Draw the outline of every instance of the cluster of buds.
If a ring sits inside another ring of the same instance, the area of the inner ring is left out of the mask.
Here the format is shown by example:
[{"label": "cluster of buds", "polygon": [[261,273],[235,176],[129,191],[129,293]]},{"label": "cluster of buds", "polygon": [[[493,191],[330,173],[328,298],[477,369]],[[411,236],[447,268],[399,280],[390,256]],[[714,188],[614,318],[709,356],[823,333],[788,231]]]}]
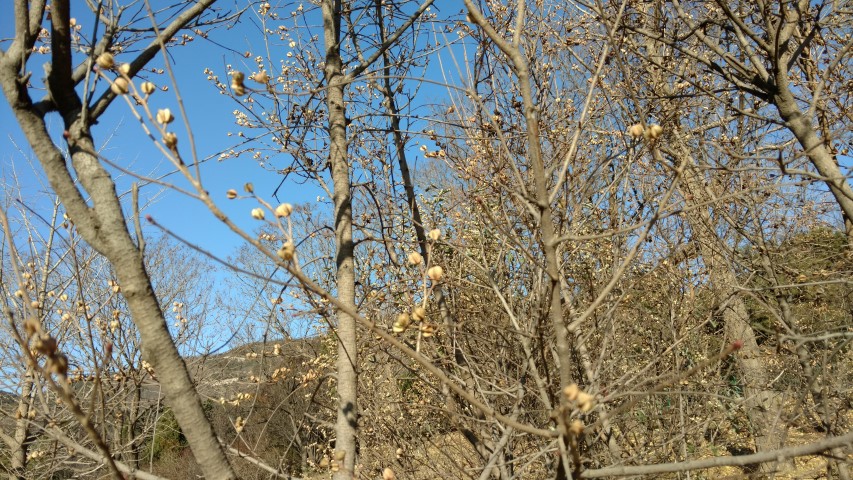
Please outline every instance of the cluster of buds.
[{"label": "cluster of buds", "polygon": [[246,91],[245,87],[244,82],[245,77],[243,73],[239,71],[234,71],[232,74],[231,88],[233,92],[236,96],[241,96],[245,95]]},{"label": "cluster of buds", "polygon": [[234,426],[235,430],[238,434],[242,432],[245,426],[245,422],[243,418],[239,416],[235,419],[234,424]]},{"label": "cluster of buds", "polygon": [[661,137],[664,131],[660,125],[656,124],[649,125],[646,129],[643,125],[638,123],[631,126],[628,130],[629,135],[634,138],[639,138],[644,137],[649,141],[657,139]]},{"label": "cluster of buds", "polygon": [[578,385],[574,383],[564,388],[563,393],[568,400],[574,403],[581,412],[586,413],[590,412],[595,406],[595,397],[581,390]]}]

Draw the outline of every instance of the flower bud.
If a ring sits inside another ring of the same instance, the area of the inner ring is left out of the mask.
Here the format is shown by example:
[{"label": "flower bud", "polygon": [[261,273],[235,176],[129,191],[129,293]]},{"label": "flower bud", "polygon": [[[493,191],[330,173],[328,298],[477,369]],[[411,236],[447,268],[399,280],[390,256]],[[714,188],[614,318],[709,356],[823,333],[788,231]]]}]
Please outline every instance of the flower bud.
[{"label": "flower bud", "polygon": [[128,75],[129,74],[131,69],[131,65],[128,63],[123,63],[119,68],[119,72],[124,75]]},{"label": "flower bud", "polygon": [[261,71],[253,75],[253,80],[257,82],[262,84],[266,84],[269,80],[269,76],[265,70],[261,70]]},{"label": "flower bud", "polygon": [[434,241],[440,240],[441,236],[441,231],[438,229],[432,229],[428,234],[429,238]]},{"label": "flower bud", "polygon": [[393,333],[402,333],[407,329],[410,324],[410,316],[406,313],[402,313],[398,315],[396,320],[392,326]]},{"label": "flower bud", "polygon": [[249,182],[249,183],[244,184],[244,191],[245,191],[250,194],[254,193],[254,189],[253,184]]},{"label": "flower bud", "polygon": [[435,282],[440,281],[444,273],[442,267],[438,266],[433,266],[427,270],[427,275],[431,280]]},{"label": "flower bud", "polygon": [[382,475],[382,480],[396,480],[397,476],[396,478],[395,472],[389,467],[387,467],[383,470]]},{"label": "flower bud", "polygon": [[411,252],[408,256],[408,263],[411,265],[418,265],[422,263],[423,262],[423,258],[421,254],[417,252]]},{"label": "flower bud", "polygon": [[111,85],[111,91],[117,95],[122,95],[128,93],[128,82],[124,77],[120,77],[115,79]]},{"label": "flower bud", "polygon": [[587,413],[593,409],[595,402],[594,396],[582,391],[578,393],[577,400],[578,407],[582,412]]},{"label": "flower bud", "polygon": [[572,384],[564,388],[563,393],[568,400],[573,401],[577,398],[581,390],[577,384],[573,383]]},{"label": "flower bud", "polygon": [[168,124],[174,121],[174,116],[170,110],[171,109],[165,108],[167,109],[162,109],[158,110],[156,117],[157,122],[164,125]]},{"label": "flower bud", "polygon": [[568,430],[573,436],[578,437],[583,433],[584,427],[584,423],[578,420],[573,421]]},{"label": "flower bud", "polygon": [[411,316],[412,319],[418,322],[423,321],[426,317],[426,310],[423,306],[419,306],[414,308],[412,313]]},{"label": "flower bud", "polygon": [[628,130],[629,135],[634,138],[639,138],[643,136],[644,130],[643,125],[638,123],[631,126]]},{"label": "flower bud", "polygon": [[264,210],[261,208],[255,208],[251,210],[251,216],[255,219],[259,220],[263,220],[265,216]]},{"label": "flower bud", "polygon": [[422,334],[424,338],[428,338],[434,335],[434,334],[436,330],[436,326],[433,324],[427,323],[423,323],[420,327],[421,334]]},{"label": "flower bud", "polygon": [[285,261],[289,261],[293,259],[295,254],[295,246],[292,241],[286,241],[282,246],[277,252],[278,257]]},{"label": "flower bud", "polygon": [[113,68],[115,64],[114,57],[111,53],[105,52],[97,57],[96,62],[98,66],[104,69],[109,69]]},{"label": "flower bud", "polygon": [[141,91],[145,94],[149,95],[153,94],[156,90],[156,86],[151,82],[143,82],[140,86]]},{"label": "flower bud", "polygon": [[281,203],[275,210],[275,214],[277,217],[281,217],[285,218],[290,216],[293,211],[293,206],[288,203]]},{"label": "flower bud", "polygon": [[659,125],[655,124],[650,126],[645,133],[647,138],[652,140],[657,139],[663,134],[663,128]]},{"label": "flower bud", "polygon": [[237,198],[238,194],[238,192],[237,191],[233,189],[229,189],[226,193],[226,197],[230,200]]},{"label": "flower bud", "polygon": [[175,149],[178,141],[177,135],[173,132],[166,132],[163,137],[163,143],[170,149]]}]

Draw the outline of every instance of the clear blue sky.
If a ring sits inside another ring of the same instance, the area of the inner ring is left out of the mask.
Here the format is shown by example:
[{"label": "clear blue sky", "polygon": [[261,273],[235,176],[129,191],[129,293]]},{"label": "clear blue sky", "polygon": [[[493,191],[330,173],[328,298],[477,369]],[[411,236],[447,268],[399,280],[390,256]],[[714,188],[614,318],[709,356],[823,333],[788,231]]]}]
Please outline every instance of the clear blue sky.
[{"label": "clear blue sky", "polygon": [[[243,58],[209,42],[199,38],[184,47],[170,50],[180,93],[184,101],[200,158],[216,155],[236,143],[238,137],[226,134],[238,130],[231,113],[237,106],[234,100],[218,93],[206,79],[205,67],[213,68],[224,77],[224,64],[242,64]],[[153,201],[145,212],[167,227],[190,241],[203,246],[218,256],[228,256],[240,242],[239,238],[218,222],[200,202],[156,185],[141,188],[142,196]],[[143,133],[125,101],[116,100],[93,130],[96,143],[102,150],[102,154],[117,164],[135,172],[159,176],[173,169]],[[248,155],[223,161],[211,160],[204,164],[202,171],[203,183],[225,211],[244,228],[251,229],[258,226],[258,222],[250,218],[249,211],[258,205],[250,200],[227,201],[224,192],[231,187],[241,191],[245,182],[254,183],[256,193],[272,203],[271,194],[282,177],[264,170]],[[13,172],[18,176],[24,202],[34,201],[46,189],[41,168],[35,160],[5,99],[0,104],[0,171],[7,186],[11,181]],[[249,33],[239,27],[231,30],[217,29],[210,36],[219,43],[245,50]],[[322,192],[310,186],[290,187],[281,189],[290,203],[314,202]],[[170,86],[169,92],[157,91],[151,98],[152,109],[168,107],[178,116],[174,87]],[[36,78],[42,75],[42,64],[49,62],[49,56],[34,54],[28,65]],[[179,149],[189,159],[189,146],[179,117],[172,125],[179,135]],[[0,18],[0,38],[10,38],[12,30],[12,17],[3,14]],[[85,7],[76,9],[79,23],[87,27],[91,24],[91,13]],[[128,190],[133,178],[117,172],[116,181],[120,192]],[[150,75],[150,79],[159,86],[169,84],[166,75]],[[50,122],[57,136],[62,132],[61,120],[55,115]],[[118,62],[133,59],[132,54],[116,56]],[[161,56],[151,66],[162,67]],[[168,179],[179,179],[176,174]]]}]

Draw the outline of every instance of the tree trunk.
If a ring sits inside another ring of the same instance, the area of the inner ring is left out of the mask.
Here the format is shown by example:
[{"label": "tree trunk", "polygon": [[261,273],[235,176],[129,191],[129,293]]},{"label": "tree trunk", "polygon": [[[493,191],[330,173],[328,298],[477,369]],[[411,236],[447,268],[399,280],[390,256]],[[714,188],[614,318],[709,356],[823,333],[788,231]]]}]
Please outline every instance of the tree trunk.
[{"label": "tree trunk", "polygon": [[[742,341],[743,346],[735,357],[743,388],[744,408],[752,424],[752,433],[757,451],[767,451],[780,448],[784,445],[780,420],[783,401],[783,396],[770,388],[770,379],[766,371],[764,355],[758,345],[746,307],[736,288],[737,279],[725,261],[724,254],[726,247],[717,235],[711,214],[707,207],[697,206],[686,211],[692,212],[688,218],[712,282],[716,303],[721,306],[726,342]],[[685,172],[685,182],[694,198],[705,199],[709,197],[703,186],[692,158]],[[776,465],[763,463],[762,468],[775,469]]]},{"label": "tree trunk", "polygon": [[[345,79],[343,75],[340,48],[341,0],[323,0],[322,9],[326,53],[325,60],[325,73],[327,85],[326,100],[328,109],[330,146],[329,160],[333,184],[336,248],[336,287],[338,300],[355,309],[355,281],[350,170],[347,153],[346,113],[344,101]],[[340,480],[352,478],[355,474],[357,417],[357,338],[355,320],[344,312],[338,310],[337,317],[336,334],[338,342],[338,354],[336,365],[338,404],[336,427],[335,457],[338,469],[333,477]]]},{"label": "tree trunk", "polygon": [[[143,356],[156,370],[166,397],[166,403],[172,408],[206,479],[231,479],[236,477],[203,411],[202,406],[184,362],[173,341],[144,265],[142,253],[135,245],[126,225],[124,215],[111,177],[93,154],[95,148],[86,120],[82,118],[80,101],[76,94],[70,73],[70,65],[53,65],[49,81],[52,99],[63,98],[57,105],[63,116],[72,164],[82,187],[88,195],[91,207],[76,185],[62,153],[49,137],[44,117],[35,109],[22,81],[13,65],[3,62],[0,66],[0,84],[27,139],[44,170],[51,186],[61,200],[81,236],[112,264],[135,324],[141,334]],[[52,13],[55,27],[63,24],[61,17],[68,14],[55,7]]]}]

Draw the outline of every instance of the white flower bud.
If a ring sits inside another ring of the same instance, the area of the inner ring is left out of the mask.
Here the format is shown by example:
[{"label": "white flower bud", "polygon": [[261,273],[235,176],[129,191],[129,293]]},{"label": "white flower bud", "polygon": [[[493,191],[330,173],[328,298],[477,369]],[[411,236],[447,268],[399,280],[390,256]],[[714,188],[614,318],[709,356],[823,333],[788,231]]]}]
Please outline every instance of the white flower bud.
[{"label": "white flower bud", "polygon": [[423,258],[421,254],[417,252],[411,252],[408,256],[408,263],[411,265],[418,265],[422,263],[423,262]]},{"label": "white flower bud", "polygon": [[255,219],[259,220],[263,220],[265,216],[265,211],[261,208],[255,208],[251,210],[251,216]]},{"label": "white flower bud", "polygon": [[278,257],[285,261],[289,261],[293,259],[295,254],[295,246],[292,241],[286,241],[282,246],[277,252]]},{"label": "white flower bud", "polygon": [[111,53],[105,52],[97,57],[96,62],[98,66],[104,69],[109,69],[113,68],[115,64],[114,57]]},{"label": "white flower bud", "polygon": [[176,134],[172,132],[166,132],[163,137],[163,142],[169,149],[173,149],[176,147],[178,140]]},{"label": "white flower bud", "polygon": [[293,210],[293,206],[288,203],[281,203],[275,210],[275,215],[278,217],[284,217],[284,218],[288,217],[292,214]]},{"label": "white flower bud", "polygon": [[262,84],[266,84],[269,80],[269,76],[266,71],[262,70],[261,71],[253,75],[253,80],[257,82]]},{"label": "white flower bud", "polygon": [[435,282],[440,281],[444,273],[442,267],[438,266],[433,266],[427,270],[427,275],[431,280]]},{"label": "white flower bud", "polygon": [[119,68],[119,72],[124,75],[128,75],[129,74],[131,69],[131,65],[128,63],[123,63]]},{"label": "white flower bud", "polygon": [[434,241],[440,240],[441,236],[441,231],[438,229],[432,229],[428,234],[429,238]]},{"label": "white flower bud", "polygon": [[659,125],[655,124],[650,126],[645,133],[648,139],[654,140],[659,138],[663,133],[663,128]]},{"label": "white flower bud", "polygon": [[638,123],[631,126],[628,130],[629,135],[634,138],[639,138],[643,136],[644,130],[643,125]]},{"label": "white flower bud", "polygon": [[165,108],[167,109],[162,109],[158,110],[156,117],[157,122],[164,125],[168,124],[174,121],[174,116],[170,110],[171,109]]},{"label": "white flower bud", "polygon": [[124,77],[120,77],[115,79],[111,85],[111,91],[117,95],[122,95],[128,93],[128,82]]},{"label": "white flower bud", "polygon": [[141,91],[145,94],[149,95],[153,94],[156,90],[156,86],[151,82],[143,82],[140,86]]}]

